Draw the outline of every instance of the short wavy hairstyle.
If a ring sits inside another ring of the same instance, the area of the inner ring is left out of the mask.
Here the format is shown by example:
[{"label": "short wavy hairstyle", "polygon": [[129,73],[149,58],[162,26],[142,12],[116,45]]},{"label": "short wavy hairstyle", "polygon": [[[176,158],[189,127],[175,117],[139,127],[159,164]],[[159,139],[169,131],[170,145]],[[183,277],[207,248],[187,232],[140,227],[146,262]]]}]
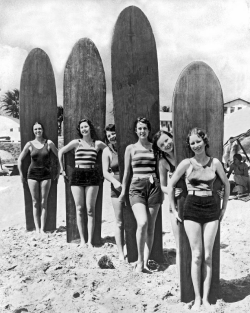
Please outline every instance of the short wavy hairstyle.
[{"label": "short wavy hairstyle", "polygon": [[89,120],[85,118],[84,118],[79,121],[76,129],[80,138],[83,138],[83,136],[80,131],[80,127],[81,123],[85,122],[89,125],[90,129],[90,134],[93,141],[99,140],[98,139],[93,123]]},{"label": "short wavy hairstyle", "polygon": [[166,152],[164,152],[158,147],[157,143],[160,138],[162,134],[165,134],[172,139],[173,139],[173,134],[171,132],[164,130],[159,130],[153,137],[152,144],[153,142],[152,146],[154,153],[155,157],[159,159],[163,157],[164,159],[166,156]]},{"label": "short wavy hairstyle", "polygon": [[149,131],[151,131],[151,124],[147,118],[143,117],[138,117],[134,123],[134,128],[136,131],[137,124],[141,122],[142,123],[146,124],[148,128]]},{"label": "short wavy hairstyle", "polygon": [[109,144],[109,140],[108,140],[106,132],[108,131],[115,132],[115,124],[109,123],[111,124],[109,124],[105,127],[104,134],[105,135],[104,140],[106,144]]},{"label": "short wavy hairstyle", "polygon": [[236,154],[232,157],[238,159],[240,161],[242,161],[242,155],[240,154]]},{"label": "short wavy hairstyle", "polygon": [[205,149],[208,149],[209,147],[209,141],[208,136],[205,130],[197,127],[196,127],[192,129],[191,129],[188,134],[187,136],[186,143],[189,149],[193,152],[190,146],[190,138],[192,135],[196,135],[200,137],[204,142],[205,146]]}]

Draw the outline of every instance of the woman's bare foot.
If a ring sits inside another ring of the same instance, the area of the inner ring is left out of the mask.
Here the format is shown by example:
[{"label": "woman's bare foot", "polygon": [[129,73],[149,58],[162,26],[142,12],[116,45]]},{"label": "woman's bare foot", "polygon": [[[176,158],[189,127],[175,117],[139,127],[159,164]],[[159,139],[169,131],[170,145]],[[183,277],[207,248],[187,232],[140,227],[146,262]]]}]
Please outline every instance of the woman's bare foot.
[{"label": "woman's bare foot", "polygon": [[42,236],[45,236],[46,234],[47,233],[43,230],[40,231],[42,232],[40,232]]},{"label": "woman's bare foot", "polygon": [[208,300],[206,299],[202,301],[203,307],[204,305],[205,310],[211,312],[212,311],[212,307]]},{"label": "woman's bare foot", "polygon": [[80,248],[87,248],[87,243],[83,241],[81,241],[80,246]]},{"label": "woman's bare foot", "polygon": [[93,249],[94,248],[93,244],[88,242],[87,245],[87,246],[89,249]]},{"label": "woman's bare foot", "polygon": [[137,261],[134,265],[134,271],[138,273],[139,273],[143,272],[144,266],[143,267],[143,262],[139,262]]},{"label": "woman's bare foot", "polygon": [[197,299],[199,300],[195,300],[193,305],[191,309],[191,310],[196,311],[200,311],[201,305],[201,299]]}]

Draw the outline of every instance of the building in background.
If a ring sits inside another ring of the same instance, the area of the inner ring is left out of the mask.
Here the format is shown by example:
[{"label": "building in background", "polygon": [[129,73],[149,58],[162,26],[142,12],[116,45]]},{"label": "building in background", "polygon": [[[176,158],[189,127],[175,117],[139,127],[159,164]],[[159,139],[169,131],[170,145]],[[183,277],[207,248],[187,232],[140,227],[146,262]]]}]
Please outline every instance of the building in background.
[{"label": "building in background", "polygon": [[20,123],[19,119],[13,118],[14,117],[0,115],[0,141],[19,142],[20,142]]},{"label": "building in background", "polygon": [[238,98],[238,99],[233,100],[226,103],[224,103],[224,115],[227,115],[244,108],[249,107],[250,109],[250,102],[248,102],[242,99]]}]

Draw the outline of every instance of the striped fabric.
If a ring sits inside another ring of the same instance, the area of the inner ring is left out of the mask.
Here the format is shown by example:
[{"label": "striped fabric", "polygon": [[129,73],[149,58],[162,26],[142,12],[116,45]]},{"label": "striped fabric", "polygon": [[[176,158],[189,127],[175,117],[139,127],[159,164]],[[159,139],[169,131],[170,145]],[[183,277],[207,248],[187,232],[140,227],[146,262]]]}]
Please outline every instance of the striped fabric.
[{"label": "striped fabric", "polygon": [[148,177],[156,173],[156,162],[153,150],[148,150],[144,149],[146,150],[135,150],[132,160],[133,177]]},{"label": "striped fabric", "polygon": [[93,147],[87,148],[89,149],[83,148],[79,145],[75,152],[75,167],[79,166],[80,165],[95,165],[97,156],[97,152],[95,148]]}]

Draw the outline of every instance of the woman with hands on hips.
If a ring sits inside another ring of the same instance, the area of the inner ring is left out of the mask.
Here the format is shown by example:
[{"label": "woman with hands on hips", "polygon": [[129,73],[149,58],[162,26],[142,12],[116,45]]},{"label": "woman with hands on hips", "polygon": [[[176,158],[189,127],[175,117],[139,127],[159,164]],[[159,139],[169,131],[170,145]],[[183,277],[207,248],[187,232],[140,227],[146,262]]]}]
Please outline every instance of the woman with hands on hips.
[{"label": "woman with hands on hips", "polygon": [[[169,197],[171,209],[176,212],[174,188],[179,179],[185,174],[185,178],[188,194],[185,200],[184,207],[184,227],[190,244],[192,257],[191,266],[191,276],[193,284],[195,296],[193,309],[198,311],[202,303],[205,308],[210,309],[210,304],[208,299],[211,284],[212,272],[212,254],[214,243],[218,228],[219,222],[223,219],[227,204],[230,190],[229,183],[221,163],[218,159],[208,156],[206,150],[209,146],[208,136],[205,131],[199,128],[193,128],[189,133],[187,137],[187,144],[194,155],[192,158],[184,159],[178,166],[168,184],[167,190]],[[217,175],[219,176],[225,188],[221,210],[217,205],[216,200],[213,194],[213,184]],[[203,292],[203,296],[201,299],[201,272],[202,266],[204,271]],[[202,265],[203,256],[204,252],[204,260]]]}]

